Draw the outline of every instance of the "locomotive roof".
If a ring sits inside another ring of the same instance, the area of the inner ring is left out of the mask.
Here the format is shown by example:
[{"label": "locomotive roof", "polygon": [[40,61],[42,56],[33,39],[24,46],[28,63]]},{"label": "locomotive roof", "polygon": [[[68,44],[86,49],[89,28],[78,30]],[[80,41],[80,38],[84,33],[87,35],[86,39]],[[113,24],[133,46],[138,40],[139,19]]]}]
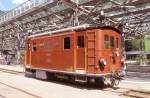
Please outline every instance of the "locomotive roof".
[{"label": "locomotive roof", "polygon": [[95,26],[87,24],[85,25],[83,25],[72,27],[62,29],[53,31],[49,31],[42,33],[32,35],[28,36],[28,38],[37,37],[41,36],[54,34],[59,33],[73,31],[81,31],[95,29],[103,29],[101,30],[105,29],[109,29],[117,32],[120,34],[121,34],[120,30],[117,29],[113,27],[109,26],[102,26],[104,27],[99,26]]},{"label": "locomotive roof", "polygon": [[121,33],[122,32],[118,29],[110,26],[106,26],[102,27],[98,27],[101,29],[110,29],[119,33],[120,35]]}]

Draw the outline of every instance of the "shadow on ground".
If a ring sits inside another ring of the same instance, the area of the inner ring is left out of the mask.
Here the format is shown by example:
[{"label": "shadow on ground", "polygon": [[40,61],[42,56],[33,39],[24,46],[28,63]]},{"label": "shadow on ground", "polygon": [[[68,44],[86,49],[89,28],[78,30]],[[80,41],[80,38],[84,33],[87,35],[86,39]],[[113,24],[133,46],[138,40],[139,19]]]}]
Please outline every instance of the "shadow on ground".
[{"label": "shadow on ground", "polygon": [[[33,77],[29,76],[31,77],[27,76],[25,77],[30,78],[36,79],[42,81],[55,83],[59,85],[63,85],[70,86],[76,88],[82,89],[95,90],[103,90],[109,87],[107,86],[106,85],[102,83],[98,84],[94,83],[84,83],[72,81],[64,79],[59,79],[57,78],[44,80],[38,79],[32,76]],[[113,89],[120,89],[117,87],[113,87]]]}]

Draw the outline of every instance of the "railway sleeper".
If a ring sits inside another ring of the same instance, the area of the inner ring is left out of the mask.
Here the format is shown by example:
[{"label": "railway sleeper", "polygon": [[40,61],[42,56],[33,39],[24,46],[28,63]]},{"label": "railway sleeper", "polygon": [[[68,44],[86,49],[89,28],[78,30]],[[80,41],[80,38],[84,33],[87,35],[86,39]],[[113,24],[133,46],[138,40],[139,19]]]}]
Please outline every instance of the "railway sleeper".
[{"label": "railway sleeper", "polygon": [[150,92],[148,91],[149,92],[144,91],[134,90],[130,90],[122,94],[124,96],[128,96],[134,98],[149,98],[150,96]]}]

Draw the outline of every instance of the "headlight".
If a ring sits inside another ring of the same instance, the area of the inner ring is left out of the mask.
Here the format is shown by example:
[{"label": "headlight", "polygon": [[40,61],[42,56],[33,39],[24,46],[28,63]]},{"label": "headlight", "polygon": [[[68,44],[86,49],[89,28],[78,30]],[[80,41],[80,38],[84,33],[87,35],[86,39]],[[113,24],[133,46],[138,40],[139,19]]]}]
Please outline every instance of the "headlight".
[{"label": "headlight", "polygon": [[125,58],[123,56],[121,59],[121,63],[124,64],[125,62]]},{"label": "headlight", "polygon": [[116,52],[116,56],[119,57],[119,52]]},{"label": "headlight", "polygon": [[102,57],[99,61],[99,67],[101,71],[104,71],[104,68],[107,63],[105,59],[103,58]]},{"label": "headlight", "polygon": [[103,65],[103,66],[107,64],[106,60],[103,58],[101,58],[100,61],[101,65]]}]

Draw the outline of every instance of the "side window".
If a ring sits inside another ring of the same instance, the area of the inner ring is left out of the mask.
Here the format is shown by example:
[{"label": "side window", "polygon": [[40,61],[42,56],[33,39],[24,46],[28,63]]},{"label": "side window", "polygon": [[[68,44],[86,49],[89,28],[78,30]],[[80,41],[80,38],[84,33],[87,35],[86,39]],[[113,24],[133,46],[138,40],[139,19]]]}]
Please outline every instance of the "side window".
[{"label": "side window", "polygon": [[38,50],[37,49],[36,46],[33,46],[33,50],[34,52]]},{"label": "side window", "polygon": [[36,43],[33,43],[32,50],[34,52],[38,51],[37,50],[37,48]]},{"label": "side window", "polygon": [[113,48],[114,48],[114,37],[112,35],[110,38],[110,47]]},{"label": "side window", "polygon": [[84,36],[78,36],[77,41],[77,47],[80,48],[84,48]]},{"label": "side window", "polygon": [[119,40],[120,39],[116,38],[116,48],[119,48]]},{"label": "side window", "polygon": [[64,40],[64,49],[70,49],[71,47],[70,43],[71,45],[70,37],[65,37]]},{"label": "side window", "polygon": [[108,35],[104,35],[104,46],[107,50],[109,47],[109,39]]}]

